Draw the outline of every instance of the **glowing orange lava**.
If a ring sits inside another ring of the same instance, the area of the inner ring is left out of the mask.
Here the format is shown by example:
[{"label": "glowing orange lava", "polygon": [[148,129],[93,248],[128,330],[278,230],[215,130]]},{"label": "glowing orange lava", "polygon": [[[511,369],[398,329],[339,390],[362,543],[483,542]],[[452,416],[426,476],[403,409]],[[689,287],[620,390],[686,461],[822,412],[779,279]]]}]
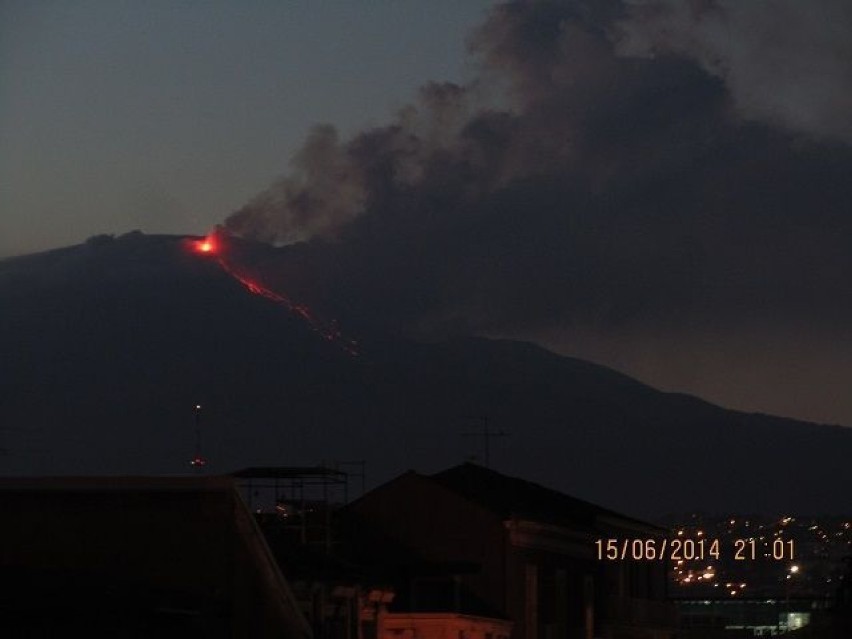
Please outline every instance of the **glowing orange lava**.
[{"label": "glowing orange lava", "polygon": [[294,302],[288,297],[270,289],[251,279],[238,273],[220,257],[218,262],[226,272],[239,282],[251,293],[260,296],[285,307],[292,313],[300,317],[316,332],[328,341],[335,342],[346,352],[350,355],[355,356],[359,354],[356,342],[345,337],[337,326],[336,322],[326,323],[315,315],[310,308],[303,304]]},{"label": "glowing orange lava", "polygon": [[197,252],[210,254],[216,252],[216,245],[214,240],[210,237],[203,238],[205,239],[195,241],[193,244],[194,248]]},{"label": "glowing orange lava", "polygon": [[[288,311],[300,317],[316,332],[329,341],[337,343],[342,349],[350,355],[355,356],[359,354],[357,342],[346,338],[337,326],[336,320],[329,323],[322,320],[306,305],[294,302],[287,296],[272,290],[237,270],[226,258],[227,248],[227,243],[221,248],[218,241],[217,230],[206,237],[192,242],[192,247],[195,252],[207,255],[214,255],[217,262],[225,272],[236,280],[246,289],[253,294],[260,296],[285,307]],[[193,465],[197,465],[198,460],[193,460]]]}]

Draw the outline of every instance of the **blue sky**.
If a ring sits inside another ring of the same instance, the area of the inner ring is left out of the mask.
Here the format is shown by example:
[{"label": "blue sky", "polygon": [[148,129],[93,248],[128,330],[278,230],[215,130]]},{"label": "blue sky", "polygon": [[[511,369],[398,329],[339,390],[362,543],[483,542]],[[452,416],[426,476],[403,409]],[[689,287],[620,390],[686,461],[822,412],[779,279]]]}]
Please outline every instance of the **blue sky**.
[{"label": "blue sky", "polygon": [[345,135],[366,126],[381,124],[428,80],[463,81],[474,74],[464,48],[467,34],[482,18],[490,2],[140,2],[2,2],[0,10],[0,257],[77,243],[97,233],[123,233],[137,228],[149,233],[203,233],[287,170],[287,162],[313,124],[331,122]]}]

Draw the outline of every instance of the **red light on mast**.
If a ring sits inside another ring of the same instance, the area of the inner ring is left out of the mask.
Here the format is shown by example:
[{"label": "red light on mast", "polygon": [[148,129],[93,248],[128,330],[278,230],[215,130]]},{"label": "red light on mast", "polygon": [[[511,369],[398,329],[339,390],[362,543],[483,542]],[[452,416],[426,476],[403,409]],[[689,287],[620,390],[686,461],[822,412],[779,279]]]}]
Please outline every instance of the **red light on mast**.
[{"label": "red light on mast", "polygon": [[196,448],[194,458],[190,461],[190,465],[199,469],[207,464],[207,460],[201,455],[201,438],[200,421],[202,405],[196,404],[194,408],[194,418],[196,434]]}]

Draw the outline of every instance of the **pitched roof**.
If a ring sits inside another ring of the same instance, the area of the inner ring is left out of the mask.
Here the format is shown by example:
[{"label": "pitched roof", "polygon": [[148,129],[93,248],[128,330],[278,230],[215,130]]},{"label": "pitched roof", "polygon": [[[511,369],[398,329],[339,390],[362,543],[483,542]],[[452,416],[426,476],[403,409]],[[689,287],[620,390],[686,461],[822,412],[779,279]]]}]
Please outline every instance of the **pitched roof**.
[{"label": "pitched roof", "polygon": [[656,527],[588,502],[526,480],[507,476],[490,469],[468,462],[435,474],[431,478],[450,490],[504,518],[516,517],[555,525],[569,525],[574,528],[596,529],[601,518],[614,519],[626,526]]}]

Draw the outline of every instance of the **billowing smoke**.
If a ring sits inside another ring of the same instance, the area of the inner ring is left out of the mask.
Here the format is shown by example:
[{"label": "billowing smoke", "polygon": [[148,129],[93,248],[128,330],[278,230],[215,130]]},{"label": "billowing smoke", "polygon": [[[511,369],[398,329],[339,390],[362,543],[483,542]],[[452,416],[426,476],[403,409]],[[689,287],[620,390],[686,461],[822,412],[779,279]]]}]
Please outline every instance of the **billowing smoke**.
[{"label": "billowing smoke", "polygon": [[[470,123],[469,90],[451,83],[427,85],[420,90],[417,103],[402,109],[391,125],[363,133],[342,144],[334,127],[325,125],[315,127],[302,148],[292,160],[292,171],[226,220],[226,227],[233,233],[261,241],[284,244],[312,238],[339,239],[339,234],[360,216],[379,207],[385,197],[430,188],[426,183],[440,164],[449,164],[461,161],[482,163],[473,155],[484,150],[463,143],[463,129]],[[471,178],[481,173],[481,167],[472,167]]]},{"label": "billowing smoke", "polygon": [[366,195],[366,186],[363,182],[361,169],[356,160],[341,145],[336,130],[330,125],[316,127],[310,134],[306,143],[292,161],[293,173],[283,177],[269,189],[260,194],[242,209],[228,219],[227,225],[239,234],[257,240],[272,243],[282,242],[289,243],[315,236],[326,236],[363,211]]},{"label": "billowing smoke", "polygon": [[754,1],[706,0],[687,2],[679,0],[630,1],[627,17],[618,23],[621,37],[616,48],[623,55],[653,56],[672,52],[694,59],[703,69],[725,81],[736,109],[744,118],[769,121],[794,131],[852,143],[852,92],[852,39],[848,36],[852,21],[852,4],[844,0],[822,0],[818,2],[801,2],[797,0]]},{"label": "billowing smoke", "polygon": [[291,247],[282,251],[282,273],[306,289],[317,289],[352,315],[406,331],[526,334],[596,330],[625,331],[668,326],[756,324],[782,317],[843,324],[852,314],[844,273],[852,272],[849,205],[852,200],[849,101],[852,89],[848,35],[852,22],[844,3],[633,2],[580,1],[512,3],[495,7],[468,41],[482,72],[469,86],[431,83],[388,124],[342,140],[330,125],[316,128],[295,158],[290,172],[226,221],[229,232]]}]

